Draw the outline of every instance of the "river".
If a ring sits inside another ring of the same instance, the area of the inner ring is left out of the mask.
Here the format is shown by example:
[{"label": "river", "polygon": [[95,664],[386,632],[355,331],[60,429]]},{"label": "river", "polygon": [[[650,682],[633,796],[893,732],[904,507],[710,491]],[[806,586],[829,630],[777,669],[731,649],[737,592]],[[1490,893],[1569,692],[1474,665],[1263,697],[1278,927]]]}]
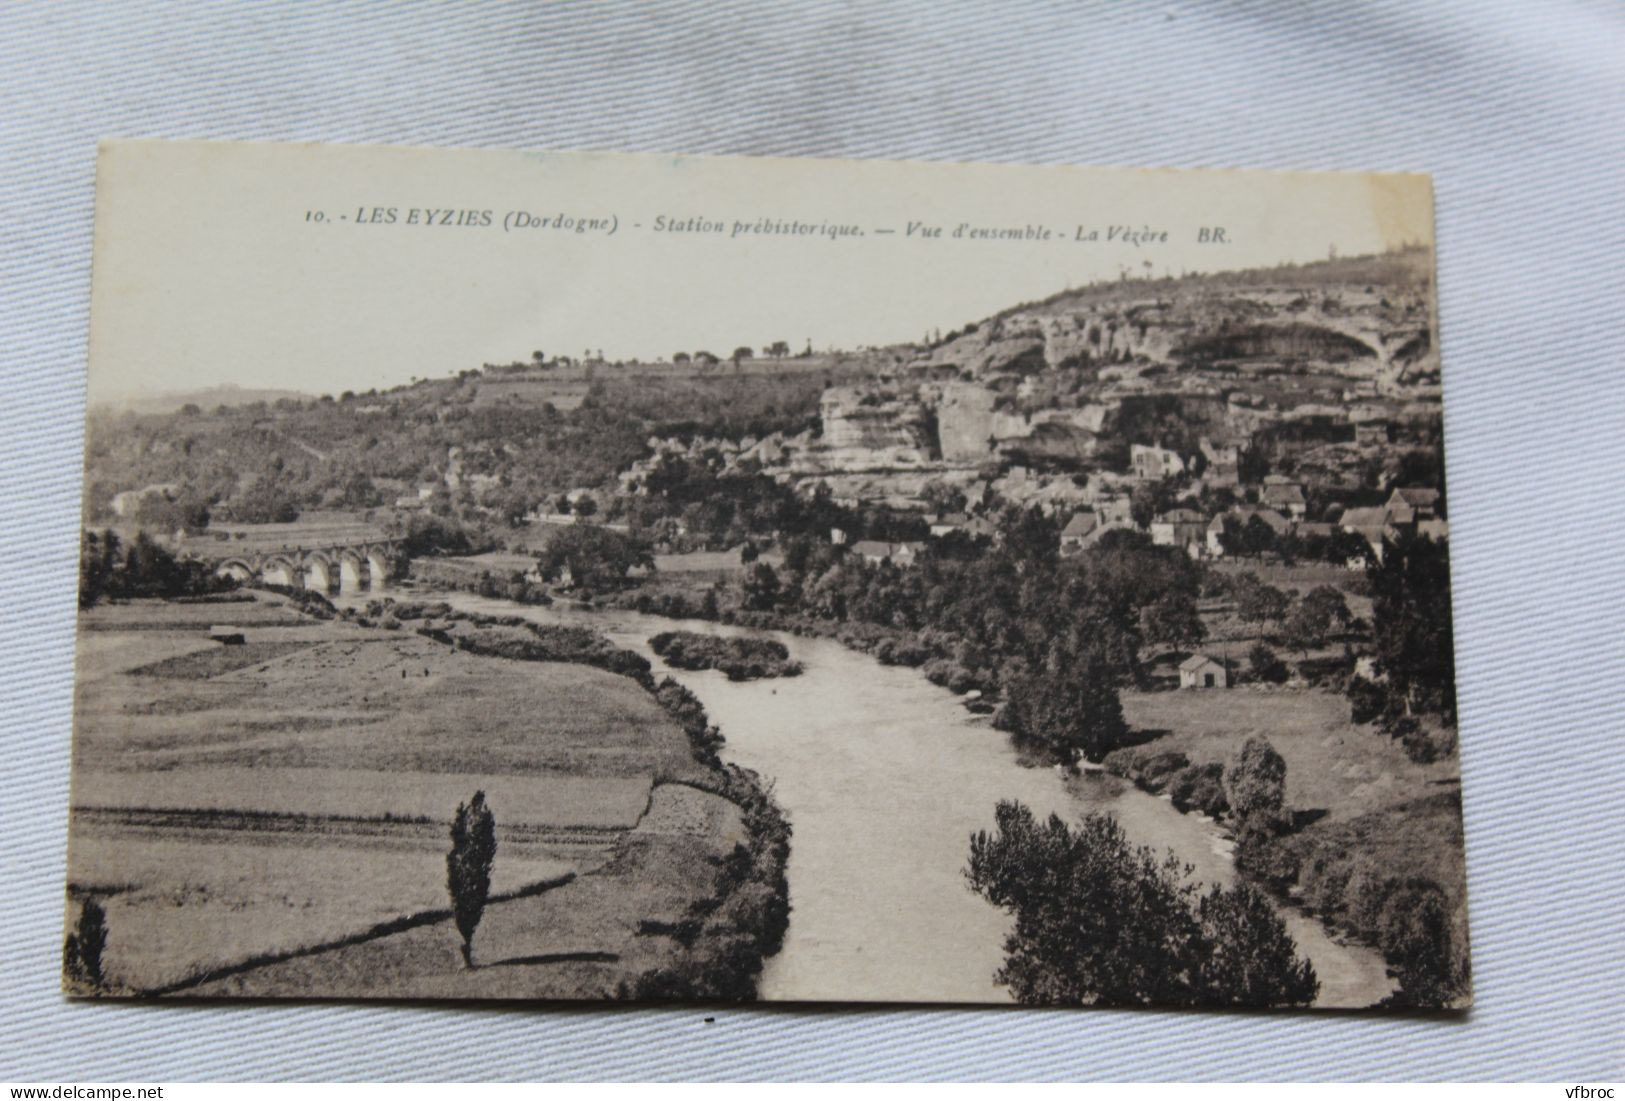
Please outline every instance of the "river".
[{"label": "river", "polygon": [[[788,871],[792,915],[783,951],[768,961],[760,984],[763,999],[798,1001],[974,1002],[1009,1001],[1009,992],[994,982],[1010,918],[968,890],[963,874],[971,832],[991,828],[997,799],[1020,799],[1042,816],[1055,812],[1072,821],[1090,809],[1110,811],[1135,843],[1173,850],[1203,882],[1227,884],[1234,879],[1229,843],[1205,817],[1181,814],[1169,802],[1102,773],[1087,773],[1070,791],[1058,771],[1021,765],[1007,738],[913,668],[889,667],[832,640],[739,629],[702,621],[677,621],[627,611],[525,606],[466,593],[418,593],[418,598],[443,599],[461,610],[589,626],[646,657],[697,695],[727,739],[724,756],[771,779],[794,828]],[[670,670],[647,646],[649,636],[678,628],[711,634],[767,634],[782,641],[806,669],[800,677],[732,683],[721,672]],[[1320,1007],[1364,1007],[1393,990],[1381,956],[1370,948],[1337,942],[1316,920],[1287,905],[1278,910],[1321,980]]]}]

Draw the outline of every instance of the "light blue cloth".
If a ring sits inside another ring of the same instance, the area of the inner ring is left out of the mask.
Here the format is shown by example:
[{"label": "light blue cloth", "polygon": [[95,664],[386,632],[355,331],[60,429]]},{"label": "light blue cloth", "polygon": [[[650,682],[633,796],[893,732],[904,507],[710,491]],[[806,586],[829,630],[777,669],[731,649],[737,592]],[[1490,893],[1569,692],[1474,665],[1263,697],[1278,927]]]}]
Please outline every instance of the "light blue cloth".
[{"label": "light blue cloth", "polygon": [[[1614,3],[1036,4],[1032,3],[754,4],[181,4],[9,3],[0,14],[0,364],[0,597],[0,740],[0,1080],[653,1077],[1502,1078],[1586,1081],[1625,1074],[1621,751],[1625,724],[1625,512],[1619,475],[1625,471],[1625,178],[1625,17]],[[110,136],[198,137],[1106,164],[1422,170],[1435,174],[1472,922],[1479,1007],[1464,1021],[1350,1016],[931,1010],[554,1009],[346,1005],[71,1005],[58,997],[94,143]]]}]

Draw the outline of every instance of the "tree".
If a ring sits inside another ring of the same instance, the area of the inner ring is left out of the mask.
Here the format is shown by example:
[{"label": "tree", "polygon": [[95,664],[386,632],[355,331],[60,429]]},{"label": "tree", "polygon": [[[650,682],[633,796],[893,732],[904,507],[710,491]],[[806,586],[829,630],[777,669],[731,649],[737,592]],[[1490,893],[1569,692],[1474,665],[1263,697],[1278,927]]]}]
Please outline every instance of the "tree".
[{"label": "tree", "polygon": [[1188,593],[1180,592],[1169,592],[1146,607],[1142,613],[1142,620],[1145,637],[1149,640],[1182,649],[1195,648],[1206,636],[1206,629],[1198,613],[1195,602]]},{"label": "tree", "polygon": [[1385,957],[1394,965],[1400,988],[1384,1003],[1389,1005],[1438,1007],[1453,1005],[1468,989],[1468,963],[1465,953],[1459,950],[1453,932],[1452,905],[1443,890],[1431,879],[1412,877],[1399,884],[1388,894],[1377,917],[1378,940]]},{"label": "tree", "polygon": [[281,483],[279,477],[260,477],[227,504],[227,510],[233,519],[243,523],[290,523],[298,519],[300,511],[299,502],[292,490]]},{"label": "tree", "polygon": [[1274,683],[1282,683],[1289,677],[1288,669],[1275,652],[1264,641],[1257,641],[1248,651],[1249,668],[1254,677],[1261,682]]},{"label": "tree", "polygon": [[1387,544],[1381,563],[1371,563],[1366,574],[1372,590],[1373,640],[1377,669],[1385,676],[1394,712],[1409,716],[1419,713],[1434,713],[1453,725],[1456,717],[1455,674],[1448,546],[1413,534],[1403,534]]},{"label": "tree", "polygon": [[733,362],[737,365],[741,360],[754,358],[754,350],[748,346],[739,346],[734,349],[731,358]]},{"label": "tree", "polygon": [[587,518],[593,516],[598,510],[597,502],[591,495],[583,494],[574,501],[574,513],[579,518]]},{"label": "tree", "polygon": [[473,968],[472,940],[487,902],[496,847],[494,816],[486,804],[483,790],[476,792],[468,804],[459,804],[451,830],[452,847],[447,857],[447,882],[452,901],[455,923],[462,940],[461,950],[466,967]]},{"label": "tree", "polygon": [[1148,527],[1156,516],[1173,507],[1177,494],[1177,482],[1171,478],[1165,478],[1158,481],[1141,483],[1133,489],[1130,499],[1130,516],[1135,525],[1143,529]]},{"label": "tree", "polygon": [[1259,558],[1277,552],[1278,537],[1273,527],[1258,514],[1254,512],[1242,527],[1240,542],[1244,554]]},{"label": "tree", "polygon": [[452,517],[420,512],[390,522],[389,529],[400,542],[401,553],[407,557],[420,557],[436,555],[467,555],[477,553],[486,548],[487,540],[477,531],[472,530]]},{"label": "tree", "polygon": [[1019,734],[1051,749],[1067,764],[1075,764],[1080,757],[1096,763],[1125,742],[1127,731],[1114,674],[1103,655],[1091,653],[1078,661],[1053,652],[1046,668],[1036,673],[1011,678],[1006,690],[1007,701],[1002,724]]},{"label": "tree", "polygon": [[939,513],[948,513],[962,510],[966,503],[963,491],[939,479],[935,479],[922,486],[921,497],[929,510]]},{"label": "tree", "polygon": [[650,548],[643,541],[599,525],[580,523],[560,529],[537,555],[538,571],[549,581],[561,578],[567,570],[572,584],[585,589],[618,588],[626,583],[627,575],[633,568],[654,569],[654,560]]},{"label": "tree", "polygon": [[770,344],[766,350],[767,354],[776,359],[780,359],[789,354],[790,350],[788,343],[782,340],[778,340]]},{"label": "tree", "polygon": [[1259,735],[1248,738],[1225,770],[1224,781],[1227,802],[1237,818],[1244,821],[1257,815],[1266,815],[1265,821],[1278,816],[1284,803],[1286,767],[1285,761],[1267,740]]},{"label": "tree", "polygon": [[691,356],[686,352],[679,351],[673,354],[672,361],[675,364],[686,364],[691,362]]},{"label": "tree", "polygon": [[995,811],[996,832],[972,834],[966,875],[971,889],[1014,916],[1014,927],[1005,940],[1006,961],[995,976],[1024,1004],[1168,1005],[1307,1005],[1318,993],[1318,980],[1265,900],[1249,887],[1216,888],[1203,898],[1172,851],[1161,859],[1150,848],[1133,846],[1114,816],[1090,812],[1074,829],[1053,815],[1043,824],[1021,803],[1001,800]]},{"label": "tree", "polygon": [[195,559],[177,559],[170,551],[143,532],[125,544],[110,530],[100,534],[84,532],[81,546],[79,603],[82,608],[89,608],[102,598],[172,597],[213,593],[234,587],[235,581],[215,574],[209,565]]},{"label": "tree", "polygon": [[83,903],[75,929],[67,937],[64,946],[64,973],[67,980],[72,983],[97,988],[104,986],[103,955],[107,939],[105,913],[100,903],[94,898],[88,898]]},{"label": "tree", "polygon": [[194,535],[208,527],[211,516],[208,502],[193,494],[184,494],[172,499],[163,493],[149,493],[140,500],[135,511],[135,519],[143,528],[166,534],[181,530]]},{"label": "tree", "polygon": [[360,472],[355,472],[345,479],[341,491],[339,503],[342,507],[354,509],[364,509],[378,507],[384,503],[383,496],[369,477]]},{"label": "tree", "polygon": [[781,588],[779,578],[771,565],[765,562],[757,562],[745,578],[743,584],[743,606],[746,610],[759,611],[771,610],[777,605]]},{"label": "tree", "polygon": [[1264,623],[1279,620],[1290,604],[1290,599],[1286,593],[1261,581],[1255,574],[1248,572],[1236,576],[1232,581],[1236,612],[1243,619],[1258,625],[1261,638]]},{"label": "tree", "polygon": [[1287,644],[1307,656],[1309,650],[1323,645],[1335,625],[1342,626],[1350,622],[1351,616],[1343,593],[1329,585],[1321,585],[1307,594],[1291,609],[1282,626],[1283,637]]},{"label": "tree", "polygon": [[1319,991],[1319,982],[1310,961],[1296,957],[1296,946],[1268,899],[1252,885],[1241,883],[1227,891],[1216,886],[1199,901],[1198,911],[1207,944],[1212,947],[1198,965],[1197,987],[1215,992],[1232,1005],[1255,1007],[1312,1004]]}]

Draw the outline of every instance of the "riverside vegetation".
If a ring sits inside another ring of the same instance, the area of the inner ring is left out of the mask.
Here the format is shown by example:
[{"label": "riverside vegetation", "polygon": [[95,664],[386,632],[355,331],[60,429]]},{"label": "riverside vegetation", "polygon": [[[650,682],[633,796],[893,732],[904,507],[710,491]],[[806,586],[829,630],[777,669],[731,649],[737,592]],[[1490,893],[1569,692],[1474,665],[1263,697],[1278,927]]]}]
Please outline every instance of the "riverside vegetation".
[{"label": "riverside vegetation", "polygon": [[733,681],[799,675],[802,671],[801,664],[790,659],[788,650],[783,644],[771,639],[712,636],[683,631],[659,633],[648,640],[652,651],[676,669],[717,669]]}]

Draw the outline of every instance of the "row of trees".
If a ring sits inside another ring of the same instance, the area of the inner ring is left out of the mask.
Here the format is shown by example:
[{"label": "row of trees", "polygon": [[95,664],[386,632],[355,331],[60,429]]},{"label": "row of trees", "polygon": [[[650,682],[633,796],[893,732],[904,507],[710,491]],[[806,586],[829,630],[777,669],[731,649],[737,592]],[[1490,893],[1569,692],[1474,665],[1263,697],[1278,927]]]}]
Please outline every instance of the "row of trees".
[{"label": "row of trees", "polygon": [[112,530],[99,533],[88,531],[82,534],[79,573],[79,607],[88,609],[103,599],[126,599],[142,597],[175,597],[220,592],[233,588],[234,582],[229,578],[217,576],[207,564],[192,559],[180,559],[142,532],[125,544]]},{"label": "row of trees", "polygon": [[1006,703],[996,722],[1017,736],[1049,748],[1059,760],[1100,759],[1127,736],[1118,695],[1121,686],[1145,680],[1138,653],[1148,636],[1178,638],[1201,634],[1194,602],[1201,588],[1201,568],[1172,548],[1154,547],[1145,535],[1113,531],[1082,555],[1058,558],[1056,521],[1037,510],[1010,509],[999,517],[999,532],[991,547],[958,547],[951,538],[929,543],[912,569],[873,563],[812,538],[788,540],[782,571],[760,563],[747,572],[741,587],[742,606],[749,611],[782,611],[837,623],[869,624],[909,632],[924,650],[920,659],[944,662],[947,680],[1001,690]]}]

